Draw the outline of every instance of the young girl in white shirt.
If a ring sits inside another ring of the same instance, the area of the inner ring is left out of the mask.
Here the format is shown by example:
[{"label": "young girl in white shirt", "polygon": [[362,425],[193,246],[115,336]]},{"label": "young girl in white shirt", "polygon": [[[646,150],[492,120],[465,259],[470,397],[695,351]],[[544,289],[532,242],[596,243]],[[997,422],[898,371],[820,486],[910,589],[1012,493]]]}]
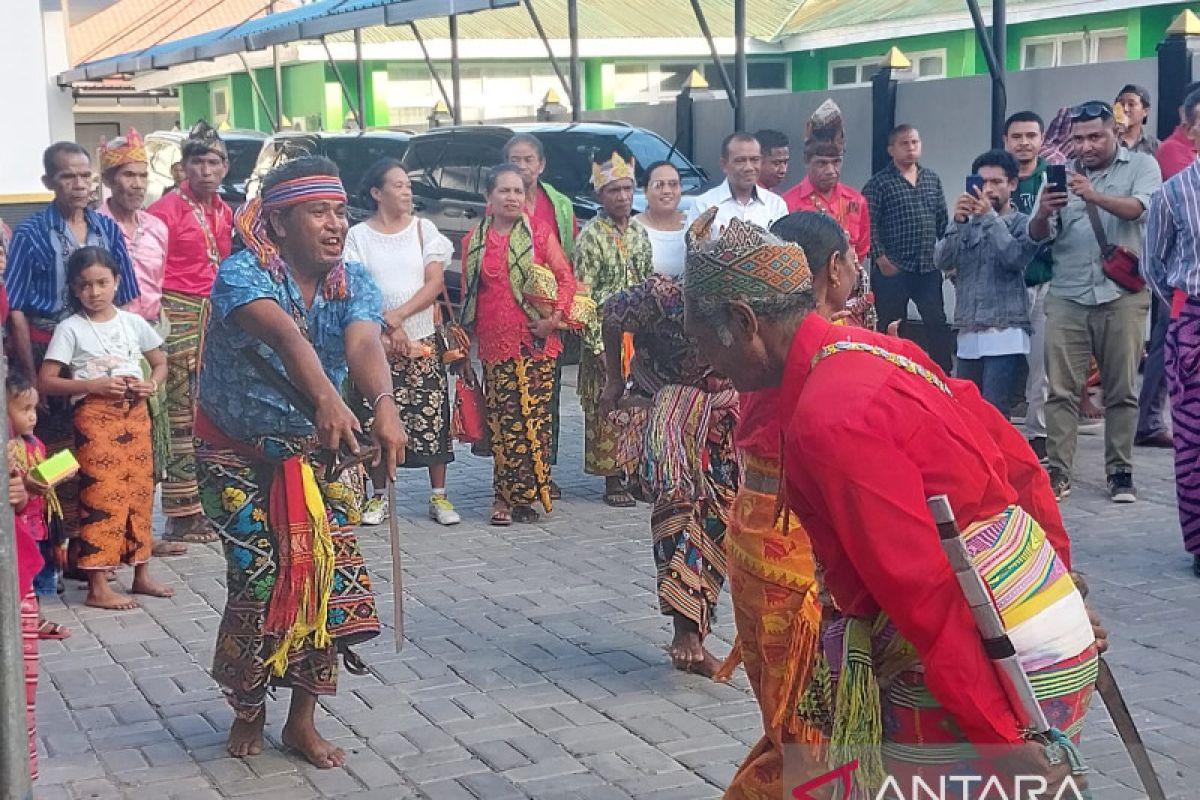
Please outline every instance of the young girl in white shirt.
[{"label": "young girl in white shirt", "polygon": [[[61,322],[54,332],[39,373],[39,390],[45,395],[70,395],[74,400],[75,456],[80,466],[80,567],[88,576],[87,606],[118,610],[137,608],[137,601],[109,586],[109,573],[122,563],[134,566],[132,593],[170,598],[174,590],[151,579],[147,570],[152,547],[153,463],[150,422],[147,401],[167,375],[161,337],[140,317],[114,307],[119,278],[117,264],[105,249],[91,246],[78,249],[68,260],[65,277],[74,314]],[[144,378],[141,361],[144,357],[152,369],[149,379]]]}]

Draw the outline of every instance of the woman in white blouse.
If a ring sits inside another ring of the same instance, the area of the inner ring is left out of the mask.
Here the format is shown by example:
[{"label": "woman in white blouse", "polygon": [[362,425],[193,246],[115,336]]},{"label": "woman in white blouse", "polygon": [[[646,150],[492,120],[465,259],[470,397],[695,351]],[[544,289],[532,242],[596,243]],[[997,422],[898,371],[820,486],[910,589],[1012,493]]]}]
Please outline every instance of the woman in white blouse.
[{"label": "woman in white blouse", "polygon": [[[427,467],[432,489],[428,516],[443,525],[454,525],[462,520],[445,494],[447,465],[454,459],[450,426],[449,384],[436,331],[434,306],[442,291],[444,266],[453,256],[452,244],[431,222],[414,216],[411,183],[399,161],[388,158],[375,163],[364,176],[361,201],[375,213],[366,221],[351,228],[346,239],[345,260],[363,263],[381,291],[383,315],[386,327],[384,337],[392,367],[394,395],[408,438],[404,467]],[[363,509],[363,524],[381,524],[390,512],[384,494],[388,476],[372,474],[374,493]],[[360,404],[369,415],[369,400]]]},{"label": "woman in white blouse", "polygon": [[682,280],[686,254],[685,231],[685,214],[678,209],[681,196],[680,174],[674,165],[665,160],[649,165],[644,174],[644,188],[648,209],[635,217],[646,229],[652,245],[654,271]]}]

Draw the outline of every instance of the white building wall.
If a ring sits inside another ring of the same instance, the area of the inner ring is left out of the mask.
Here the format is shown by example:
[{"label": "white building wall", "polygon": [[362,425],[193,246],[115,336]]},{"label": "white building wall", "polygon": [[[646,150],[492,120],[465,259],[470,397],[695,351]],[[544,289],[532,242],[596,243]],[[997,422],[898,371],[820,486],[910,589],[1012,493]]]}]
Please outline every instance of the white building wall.
[{"label": "white building wall", "polygon": [[71,91],[57,88],[56,76],[68,67],[66,44],[65,13],[62,0],[23,1],[4,4],[4,22],[0,26],[0,73],[10,77],[5,83],[4,105],[19,116],[0,133],[5,155],[4,167],[0,172],[0,202],[12,202],[14,195],[43,194],[41,158],[43,150],[54,141],[74,138]]}]

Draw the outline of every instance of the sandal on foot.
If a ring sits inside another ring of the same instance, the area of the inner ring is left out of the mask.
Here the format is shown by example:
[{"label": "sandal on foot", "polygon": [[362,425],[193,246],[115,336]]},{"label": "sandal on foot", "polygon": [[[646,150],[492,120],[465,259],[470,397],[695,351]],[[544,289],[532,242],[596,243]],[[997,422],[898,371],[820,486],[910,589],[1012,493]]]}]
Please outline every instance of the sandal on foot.
[{"label": "sandal on foot", "polygon": [[490,524],[494,526],[503,527],[511,525],[513,521],[513,516],[509,507],[502,504],[494,504],[492,510],[490,520]]},{"label": "sandal on foot", "polygon": [[615,508],[632,508],[637,506],[636,500],[632,497],[628,491],[623,489],[606,493],[603,498],[604,503]]},{"label": "sandal on foot", "polygon": [[188,544],[205,544],[217,541],[218,536],[206,519],[201,517],[182,532],[178,533],[173,530],[174,522],[170,525],[162,537],[163,541]]},{"label": "sandal on foot", "polygon": [[187,544],[182,541],[172,541],[164,539],[154,543],[152,550],[152,556],[157,557],[170,557],[186,555],[188,551]]},{"label": "sandal on foot", "polygon": [[43,618],[39,622],[37,633],[39,640],[61,640],[70,637],[71,631],[67,627]]},{"label": "sandal on foot", "polygon": [[532,523],[537,522],[541,516],[531,506],[521,506],[515,506],[512,510],[512,520],[519,523]]}]

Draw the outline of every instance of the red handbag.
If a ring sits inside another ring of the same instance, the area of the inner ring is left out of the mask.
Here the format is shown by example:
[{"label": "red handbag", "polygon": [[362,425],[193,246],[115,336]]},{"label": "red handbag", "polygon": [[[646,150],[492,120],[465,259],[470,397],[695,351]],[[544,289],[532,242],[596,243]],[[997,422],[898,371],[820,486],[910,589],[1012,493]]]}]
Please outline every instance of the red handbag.
[{"label": "red handbag", "polygon": [[486,436],[486,407],[482,389],[473,367],[469,364],[463,364],[456,378],[454,406],[451,417],[451,433],[458,440],[465,443],[475,443],[483,441]]},{"label": "red handbag", "polygon": [[1101,252],[1103,275],[1127,291],[1137,293],[1146,288],[1146,282],[1140,273],[1139,256],[1127,248],[1109,242],[1103,228],[1096,206],[1092,203],[1086,203],[1086,211]]}]

